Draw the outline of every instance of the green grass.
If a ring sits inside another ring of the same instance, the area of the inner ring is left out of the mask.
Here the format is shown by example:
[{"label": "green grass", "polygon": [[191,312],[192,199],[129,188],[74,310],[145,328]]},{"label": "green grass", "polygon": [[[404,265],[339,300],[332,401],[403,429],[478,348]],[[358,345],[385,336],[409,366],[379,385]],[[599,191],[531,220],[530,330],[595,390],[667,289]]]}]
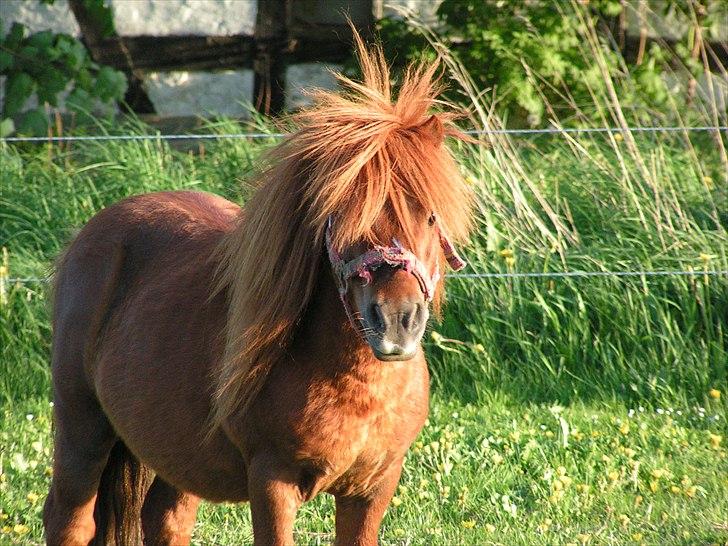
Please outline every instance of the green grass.
[{"label": "green grass", "polygon": [[[698,277],[570,279],[451,279],[444,321],[433,325],[426,339],[434,390],[431,419],[406,460],[402,485],[381,529],[383,544],[708,544],[728,542],[728,467],[726,452],[728,372],[728,278]],[[710,138],[643,135],[631,145],[625,139],[584,136],[569,142],[560,137],[514,143],[500,138],[485,146],[458,145],[458,158],[478,193],[477,229],[467,253],[471,272],[643,269],[727,269],[728,188],[715,144]],[[84,143],[65,148],[0,146],[0,246],[7,249],[8,277],[46,277],[54,259],[73,234],[99,209],[128,195],[171,188],[201,189],[243,202],[246,192],[243,182],[266,143],[237,140],[206,144],[204,154],[177,153],[160,142]],[[47,487],[51,451],[48,358],[50,335],[47,283],[9,284],[0,311],[0,544],[34,544],[42,542],[40,510]],[[195,544],[228,544],[251,541],[248,506],[203,505],[195,535]],[[302,508],[297,527],[301,544],[328,544],[333,527],[333,501],[325,495]],[[234,133],[239,127],[220,125],[215,130]],[[722,398],[710,397],[711,388],[722,392]]]}]

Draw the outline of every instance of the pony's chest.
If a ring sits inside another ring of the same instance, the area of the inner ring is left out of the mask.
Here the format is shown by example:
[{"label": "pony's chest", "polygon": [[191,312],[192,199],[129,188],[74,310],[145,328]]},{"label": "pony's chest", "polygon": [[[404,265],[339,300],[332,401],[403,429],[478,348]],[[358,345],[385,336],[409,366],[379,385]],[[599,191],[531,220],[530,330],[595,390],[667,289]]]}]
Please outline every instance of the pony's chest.
[{"label": "pony's chest", "polygon": [[423,425],[428,410],[428,381],[426,367],[410,368],[398,378],[387,381],[365,382],[350,378],[341,378],[337,381],[316,383],[311,386],[306,405],[301,413],[289,421],[293,457],[307,467],[317,469],[325,488],[350,492],[369,489],[392,463],[401,459]]}]

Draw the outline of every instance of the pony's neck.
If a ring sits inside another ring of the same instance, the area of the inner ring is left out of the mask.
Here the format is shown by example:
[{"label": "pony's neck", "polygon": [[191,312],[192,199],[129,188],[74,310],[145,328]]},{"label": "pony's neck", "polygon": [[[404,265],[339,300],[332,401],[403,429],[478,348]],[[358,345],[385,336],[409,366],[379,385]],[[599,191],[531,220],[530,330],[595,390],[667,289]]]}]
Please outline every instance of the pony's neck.
[{"label": "pony's neck", "polygon": [[364,372],[373,367],[378,368],[382,365],[373,355],[371,349],[354,328],[345,311],[332,275],[328,260],[323,254],[319,267],[319,280],[308,308],[305,312],[295,336],[295,342],[309,347],[311,354],[325,355],[321,360],[321,365],[326,366],[328,370],[336,373],[345,371]]}]

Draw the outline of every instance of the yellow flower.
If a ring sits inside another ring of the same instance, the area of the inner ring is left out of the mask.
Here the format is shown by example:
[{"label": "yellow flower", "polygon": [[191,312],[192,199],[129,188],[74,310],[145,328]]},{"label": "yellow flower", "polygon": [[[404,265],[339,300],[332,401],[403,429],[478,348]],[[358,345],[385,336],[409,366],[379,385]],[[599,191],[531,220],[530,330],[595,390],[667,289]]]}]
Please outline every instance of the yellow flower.
[{"label": "yellow flower", "polygon": [[630,517],[625,514],[619,514],[618,518],[620,522],[623,527],[627,527],[628,526],[630,522]]},{"label": "yellow flower", "polygon": [[499,253],[501,257],[506,258],[511,258],[515,255],[512,249],[505,248],[507,249],[502,249]]},{"label": "yellow flower", "polygon": [[40,496],[33,492],[29,492],[26,498],[29,502],[34,503],[38,501],[39,497]]},{"label": "yellow flower", "polygon": [[624,138],[622,134],[620,133],[615,133],[614,135],[614,139],[616,142],[620,142],[623,141]]},{"label": "yellow flower", "polygon": [[720,448],[720,444],[722,440],[722,436],[710,433],[709,437],[712,449],[718,449]]},{"label": "yellow flower", "polygon": [[12,530],[13,529],[9,526],[3,526],[1,530],[3,534],[9,534]]},{"label": "yellow flower", "polygon": [[629,422],[624,422],[619,428],[620,433],[624,435],[625,435],[629,434],[630,428]]},{"label": "yellow flower", "polygon": [[608,473],[608,477],[611,482],[615,482],[619,479],[620,473],[617,471],[615,470]]},{"label": "yellow flower", "polygon": [[470,529],[474,528],[476,524],[475,520],[471,519],[469,519],[461,522],[461,526],[466,529]]},{"label": "yellow flower", "polygon": [[643,534],[638,532],[637,532],[632,535],[632,539],[636,542],[640,542],[643,538]]},{"label": "yellow flower", "polygon": [[655,493],[658,491],[659,485],[658,487],[658,483],[656,480],[652,480],[649,484],[649,487],[652,492]]},{"label": "yellow flower", "polygon": [[25,534],[29,532],[29,528],[25,525],[21,524],[16,524],[13,528],[13,532],[17,534]]},{"label": "yellow flower", "polygon": [[681,490],[678,486],[674,485],[673,484],[670,488],[670,491],[674,494],[678,494],[682,491]]},{"label": "yellow flower", "polygon": [[580,544],[584,545],[591,541],[592,536],[589,534],[580,534],[576,537]]},{"label": "yellow flower", "polygon": [[399,497],[395,496],[391,498],[391,504],[396,507],[401,505],[402,504],[402,500]]},{"label": "yellow flower", "polygon": [[697,487],[698,486],[692,485],[685,489],[685,494],[690,498],[694,498],[695,495],[697,491]]},{"label": "yellow flower", "polygon": [[652,470],[651,474],[655,479],[659,479],[667,475],[667,470],[662,468],[660,468]]},{"label": "yellow flower", "polygon": [[394,531],[394,535],[398,537],[404,537],[406,533],[404,529],[400,528],[396,528]]},{"label": "yellow flower", "polygon": [[711,389],[708,393],[710,397],[710,398],[717,399],[715,400],[720,399],[721,393],[718,389]]},{"label": "yellow flower", "polygon": [[486,524],[485,526],[486,532],[487,530],[490,534],[491,533],[495,532],[496,528],[494,525],[490,524]]},{"label": "yellow flower", "polygon": [[513,268],[515,265],[516,261],[514,257],[506,257],[505,260],[505,262],[508,268]]},{"label": "yellow flower", "polygon": [[643,500],[643,496],[641,495],[637,495],[635,498],[634,503],[635,507],[639,506],[642,504]]}]

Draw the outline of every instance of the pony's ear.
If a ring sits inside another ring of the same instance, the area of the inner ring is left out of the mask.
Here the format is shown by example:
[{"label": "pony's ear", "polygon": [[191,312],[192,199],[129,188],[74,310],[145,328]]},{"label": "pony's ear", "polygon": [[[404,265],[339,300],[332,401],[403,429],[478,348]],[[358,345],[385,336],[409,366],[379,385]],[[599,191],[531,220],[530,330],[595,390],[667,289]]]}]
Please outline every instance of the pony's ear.
[{"label": "pony's ear", "polygon": [[436,115],[431,115],[425,122],[417,126],[417,131],[424,136],[430,139],[437,144],[441,144],[444,139],[445,133],[445,128],[440,118]]}]

